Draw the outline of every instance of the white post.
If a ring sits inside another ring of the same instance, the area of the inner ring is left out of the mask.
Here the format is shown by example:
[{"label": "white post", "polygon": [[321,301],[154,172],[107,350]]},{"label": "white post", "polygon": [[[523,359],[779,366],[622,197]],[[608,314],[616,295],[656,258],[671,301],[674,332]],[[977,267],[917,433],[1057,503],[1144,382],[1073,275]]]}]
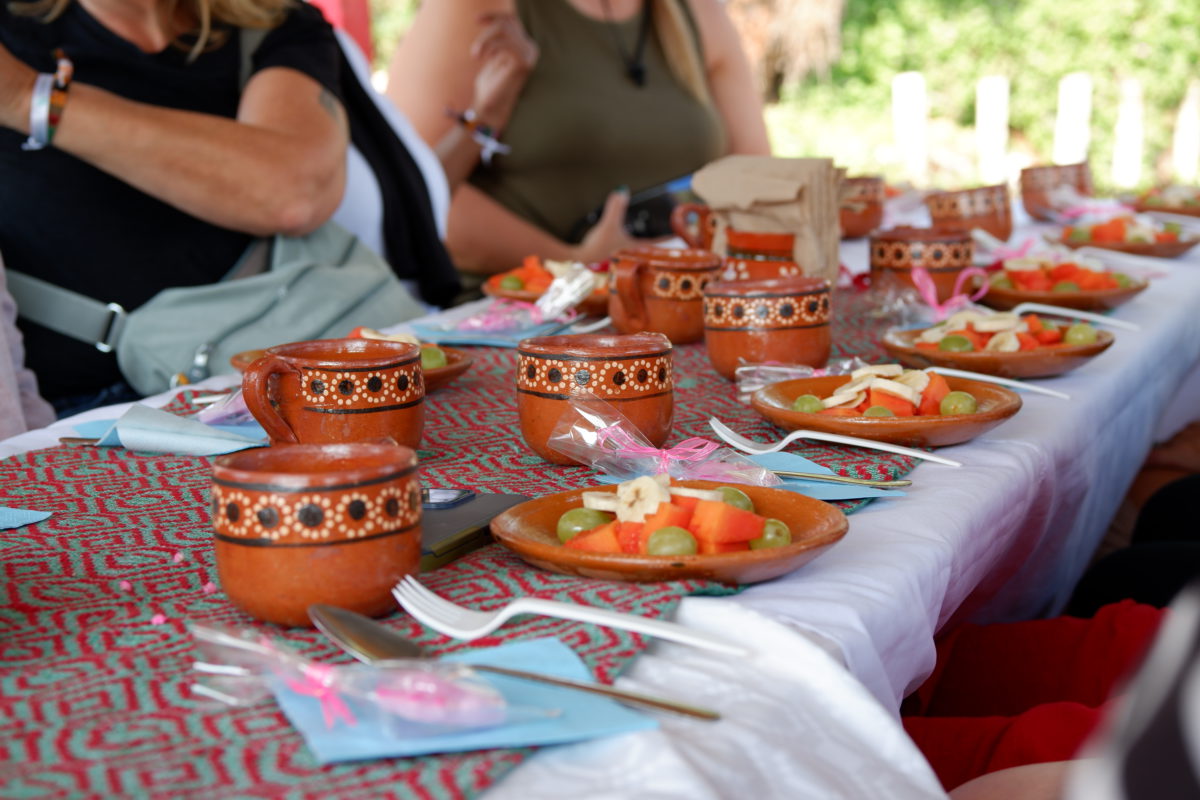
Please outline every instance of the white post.
[{"label": "white post", "polygon": [[1009,118],[1009,80],[1003,76],[985,76],[977,82],[975,134],[980,177],[983,183],[989,185],[1002,183],[1007,180],[1006,170]]},{"label": "white post", "polygon": [[1069,73],[1061,79],[1058,86],[1058,99],[1053,150],[1053,162],[1057,164],[1078,163],[1087,160],[1090,141],[1090,122],[1093,86],[1090,75],[1082,72]]},{"label": "white post", "polygon": [[1189,85],[1185,98],[1179,110],[1173,138],[1172,154],[1174,177],[1181,183],[1192,184],[1200,171],[1200,81],[1192,81]]},{"label": "white post", "polygon": [[892,110],[894,138],[900,153],[906,176],[918,185],[925,185],[928,181],[928,100],[925,81],[922,74],[917,72],[907,72],[896,75],[892,83]]},{"label": "white post", "polygon": [[1116,126],[1112,170],[1112,181],[1118,188],[1130,188],[1136,186],[1140,179],[1142,167],[1144,127],[1143,118],[1142,88],[1139,80],[1127,77],[1120,82],[1120,98]]}]

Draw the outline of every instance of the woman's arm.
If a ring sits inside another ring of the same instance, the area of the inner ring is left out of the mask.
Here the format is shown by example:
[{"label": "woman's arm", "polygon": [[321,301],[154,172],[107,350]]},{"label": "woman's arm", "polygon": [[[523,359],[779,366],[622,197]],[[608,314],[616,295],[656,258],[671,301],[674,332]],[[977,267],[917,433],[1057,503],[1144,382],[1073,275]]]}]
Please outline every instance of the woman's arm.
[{"label": "woman's arm", "polygon": [[689,0],[702,40],[709,89],[726,131],[728,154],[770,155],[770,145],[764,121],[764,109],[738,34],[720,0]]},{"label": "woman's arm", "polygon": [[[296,70],[276,67],[257,72],[246,85],[236,120],[133,102],[101,89],[74,82],[53,144],[146,193],[213,224],[258,235],[308,233],[332,216],[343,193],[348,130],[342,104],[315,80]],[[0,125],[28,134],[30,99],[35,72],[0,45]]]}]

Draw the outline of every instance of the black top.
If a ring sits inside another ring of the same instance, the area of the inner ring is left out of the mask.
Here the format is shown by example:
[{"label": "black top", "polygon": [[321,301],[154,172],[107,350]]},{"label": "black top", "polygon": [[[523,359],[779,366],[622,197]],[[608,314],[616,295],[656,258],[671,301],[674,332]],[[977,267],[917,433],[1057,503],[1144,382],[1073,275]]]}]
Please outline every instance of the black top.
[{"label": "black top", "polygon": [[[166,287],[212,283],[226,275],[252,237],[198,220],[53,147],[34,152],[21,151],[24,135],[0,127],[0,251],[8,268],[19,270],[105,302],[116,302],[132,310]],[[75,65],[75,82],[90,84],[138,102],[234,118],[240,102],[238,33],[234,31],[219,49],[203,53],[189,64],[187,52],[173,45],[158,53],[144,53],[103,26],[76,2],[58,19],[48,24],[12,15],[0,1],[0,40],[15,56],[42,72],[54,72],[53,48],[62,47]],[[38,376],[43,396],[53,398],[97,390],[121,379],[115,356],[22,320],[28,364]],[[339,96],[339,48],[332,30],[317,9],[298,2],[283,23],[264,38],[253,57],[253,71],[286,66],[310,76]],[[64,118],[72,112],[68,101]]]}]

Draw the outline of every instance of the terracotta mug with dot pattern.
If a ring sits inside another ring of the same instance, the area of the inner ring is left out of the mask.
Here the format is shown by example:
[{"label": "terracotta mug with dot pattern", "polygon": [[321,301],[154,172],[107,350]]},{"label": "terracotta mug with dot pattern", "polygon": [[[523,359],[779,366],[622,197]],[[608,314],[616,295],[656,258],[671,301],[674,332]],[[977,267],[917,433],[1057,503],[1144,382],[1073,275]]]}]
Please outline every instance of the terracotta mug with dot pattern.
[{"label": "terracotta mug with dot pattern", "polygon": [[729,380],[734,380],[739,365],[773,362],[823,367],[831,351],[831,330],[830,288],[827,281],[814,277],[793,277],[767,280],[722,282],[709,284],[705,291],[704,314],[706,348],[715,370]]},{"label": "terracotta mug with dot pattern", "polygon": [[281,445],[239,452],[217,458],[213,465],[212,508],[215,552],[219,583],[231,602],[255,618],[288,626],[310,626],[306,608],[313,603],[326,603],[377,617],[395,608],[390,590],[401,578],[419,571],[422,505],[416,455],[410,448],[381,442],[332,445]]},{"label": "terracotta mug with dot pattern", "polygon": [[663,333],[675,344],[695,343],[703,338],[702,298],[703,287],[709,282],[718,279],[722,266],[722,258],[706,250],[647,247],[627,248],[616,253],[613,260],[609,313],[617,330],[625,335],[645,331]]},{"label": "terracotta mug with dot pattern", "polygon": [[574,460],[550,448],[548,442],[573,395],[593,395],[611,404],[637,427],[655,447],[662,447],[670,433],[673,419],[673,398],[672,345],[665,335],[657,333],[639,333],[627,335],[584,334],[529,338],[519,342],[517,354],[518,409],[522,434],[529,447],[546,460],[559,464],[573,464]]},{"label": "terracotta mug with dot pattern", "polygon": [[341,443],[389,439],[413,449],[419,446],[423,429],[424,382],[420,364],[420,348],[415,344],[369,339],[339,339],[291,343],[269,348],[264,356],[249,365],[243,377],[243,394],[249,411],[264,428],[273,443]]}]

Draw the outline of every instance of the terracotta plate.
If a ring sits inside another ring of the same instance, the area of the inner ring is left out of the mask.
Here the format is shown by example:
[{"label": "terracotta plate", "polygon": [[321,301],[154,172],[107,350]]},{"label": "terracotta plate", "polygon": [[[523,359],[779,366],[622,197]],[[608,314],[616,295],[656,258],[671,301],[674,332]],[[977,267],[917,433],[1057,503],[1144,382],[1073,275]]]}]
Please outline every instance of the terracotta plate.
[{"label": "terracotta plate", "polygon": [[1134,204],[1135,210],[1141,213],[1155,212],[1159,212],[1192,216],[1200,216],[1200,206],[1195,205],[1187,206],[1172,206],[1149,204],[1138,202]]},{"label": "terracotta plate", "polygon": [[1061,244],[1073,249],[1090,246],[1105,249],[1136,255],[1165,258],[1172,258],[1177,257],[1185,253],[1195,246],[1200,240],[1192,238],[1173,242],[1145,242],[1119,243],[1084,241],[1070,241],[1057,237],[1047,237],[1048,241],[1054,244]]},{"label": "terracotta plate", "polygon": [[977,399],[978,409],[975,414],[961,415],[906,417],[842,417],[792,411],[791,405],[795,398],[805,394],[812,394],[822,398],[831,395],[835,388],[848,382],[850,378],[844,375],[790,380],[769,385],[753,393],[752,402],[754,409],[777,426],[789,430],[805,429],[846,435],[907,446],[934,447],[958,444],[969,440],[995,427],[1013,415],[1020,409],[1022,402],[1018,394],[997,385],[952,377],[946,378],[951,390],[967,391]]},{"label": "terracotta plate", "polygon": [[[759,514],[784,521],[791,530],[793,541],[789,546],[724,554],[683,556],[659,556],[591,553],[567,548],[560,544],[555,531],[558,519],[567,510],[581,506],[580,494],[585,491],[615,490],[615,487],[592,487],[553,494],[523,503],[492,519],[491,529],[497,540],[531,564],[553,572],[597,579],[642,582],[689,579],[713,580],[728,584],[746,584],[770,579],[790,572],[810,561],[846,534],[848,523],[845,515],[834,506],[787,490],[739,485],[751,498]],[[678,485],[713,489],[720,484],[706,481],[681,481]]]},{"label": "terracotta plate", "polygon": [[[423,371],[427,394],[447,384],[468,370],[473,362],[473,358],[465,351],[449,347],[441,346],[448,362],[446,366]],[[240,352],[230,358],[230,363],[237,371],[242,372],[253,362],[264,354],[265,350],[260,349]]]},{"label": "terracotta plate", "polygon": [[[493,297],[535,303],[542,293],[528,290],[516,290],[499,288],[497,281],[490,279],[482,285],[483,294]],[[608,292],[602,289],[598,289],[576,306],[579,312],[586,316],[604,317],[608,315]]]},{"label": "terracotta plate", "polygon": [[1027,351],[1007,352],[984,351],[962,352],[949,352],[915,347],[915,341],[921,330],[893,330],[883,335],[882,344],[889,355],[907,367],[920,369],[941,366],[1010,378],[1035,378],[1056,376],[1077,368],[1108,348],[1114,341],[1113,333],[1097,330],[1098,337],[1096,343],[1085,345],[1055,345]]},{"label": "terracotta plate", "polygon": [[1148,282],[1131,279],[1133,285],[1123,288],[1061,292],[1020,290],[991,286],[980,302],[992,308],[1007,311],[1024,302],[1035,302],[1088,311],[1101,311],[1118,307],[1148,287]]}]

